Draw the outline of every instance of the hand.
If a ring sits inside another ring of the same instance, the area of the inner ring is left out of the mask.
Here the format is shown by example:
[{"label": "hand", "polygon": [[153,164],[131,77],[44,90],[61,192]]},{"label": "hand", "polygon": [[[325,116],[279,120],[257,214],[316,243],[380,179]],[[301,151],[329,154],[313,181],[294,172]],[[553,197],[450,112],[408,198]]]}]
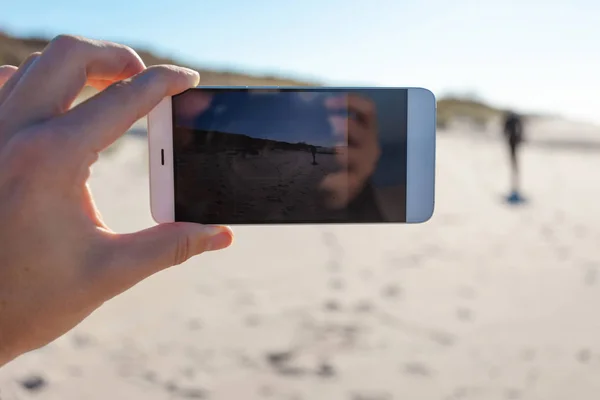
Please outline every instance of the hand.
[{"label": "hand", "polygon": [[339,111],[346,112],[348,116],[331,115],[329,119],[335,134],[342,138],[343,145],[336,147],[336,158],[344,170],[326,176],[321,183],[321,189],[327,194],[326,201],[327,205],[334,209],[340,209],[346,207],[363,189],[375,170],[381,153],[378,137],[378,129],[375,105],[372,101],[357,94],[350,94],[337,97],[331,97],[326,100],[326,107],[332,111]]},{"label": "hand", "polygon": [[[188,223],[163,224],[133,234],[116,234],[105,225],[94,204],[87,182],[91,166],[98,158],[98,153],[116,140],[137,120],[145,115],[163,98],[197,85],[199,78],[197,72],[173,66],[158,66],[146,68],[134,50],[117,44],[59,35],[40,53],[31,55],[19,68],[2,67],[0,74],[0,143],[0,365],[27,351],[43,346],[71,329],[106,301],[155,273],[205,251],[225,248],[232,243],[232,233],[227,227],[209,227]],[[72,103],[86,83],[102,91],[74,108]]]}]

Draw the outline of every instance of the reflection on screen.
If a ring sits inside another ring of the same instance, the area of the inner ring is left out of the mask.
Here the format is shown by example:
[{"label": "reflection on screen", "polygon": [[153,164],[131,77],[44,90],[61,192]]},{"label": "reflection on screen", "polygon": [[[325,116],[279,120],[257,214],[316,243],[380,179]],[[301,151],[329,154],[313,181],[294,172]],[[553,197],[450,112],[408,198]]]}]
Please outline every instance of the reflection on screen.
[{"label": "reflection on screen", "polygon": [[402,222],[406,221],[406,135],[407,91],[403,89],[358,89],[351,92],[340,89],[192,89],[173,97],[175,200],[175,217],[177,221],[190,221],[211,224]]}]

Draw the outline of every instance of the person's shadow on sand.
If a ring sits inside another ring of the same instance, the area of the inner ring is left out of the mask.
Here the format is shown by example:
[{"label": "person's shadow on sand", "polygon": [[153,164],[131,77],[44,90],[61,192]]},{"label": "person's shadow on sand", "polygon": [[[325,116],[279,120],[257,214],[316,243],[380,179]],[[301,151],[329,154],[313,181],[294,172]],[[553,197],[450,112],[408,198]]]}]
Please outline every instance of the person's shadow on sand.
[{"label": "person's shadow on sand", "polygon": [[311,164],[317,166],[315,165],[320,165],[315,161],[314,160]]},{"label": "person's shadow on sand", "polygon": [[511,191],[509,194],[503,197],[504,202],[512,206],[524,205],[529,201],[522,195],[517,191]]}]

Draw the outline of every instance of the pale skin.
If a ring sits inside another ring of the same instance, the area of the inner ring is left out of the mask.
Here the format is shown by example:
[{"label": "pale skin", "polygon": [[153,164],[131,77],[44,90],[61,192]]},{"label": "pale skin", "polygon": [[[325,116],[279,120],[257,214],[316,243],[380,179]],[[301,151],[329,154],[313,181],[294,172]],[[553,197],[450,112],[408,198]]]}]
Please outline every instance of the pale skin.
[{"label": "pale skin", "polygon": [[[176,66],[164,65],[146,68],[137,54],[127,46],[69,36],[58,36],[40,53],[32,54],[21,66],[0,66],[0,366],[27,352],[45,345],[72,329],[106,301],[118,295],[150,276],[206,251],[224,249],[232,243],[233,235],[229,228],[188,223],[163,224],[130,234],[117,234],[106,225],[94,203],[87,181],[100,152],[121,136],[135,121],[144,116],[164,97],[174,95],[199,84],[198,72]],[[88,100],[73,107],[72,103],[86,84],[101,91]]]},{"label": "pale skin", "polygon": [[340,139],[341,144],[336,150],[336,158],[344,170],[326,176],[321,183],[321,189],[328,193],[328,204],[331,208],[339,209],[344,207],[358,195],[374,172],[381,153],[378,136],[378,130],[375,105],[371,100],[355,93],[328,98],[325,105],[330,111],[342,110],[352,112],[355,117],[347,117],[332,115],[329,119],[335,133]]}]

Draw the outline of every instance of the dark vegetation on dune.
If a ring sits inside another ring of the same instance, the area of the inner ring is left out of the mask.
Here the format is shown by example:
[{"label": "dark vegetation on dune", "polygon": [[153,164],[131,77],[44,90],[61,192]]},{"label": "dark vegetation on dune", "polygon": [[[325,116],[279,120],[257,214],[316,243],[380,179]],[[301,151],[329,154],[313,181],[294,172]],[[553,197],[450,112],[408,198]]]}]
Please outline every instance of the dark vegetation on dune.
[{"label": "dark vegetation on dune", "polygon": [[[177,128],[180,135],[189,135],[189,138],[194,138],[193,148],[192,152],[201,151],[207,153],[214,153],[234,150],[251,154],[257,154],[261,151],[265,150],[272,151],[303,151],[310,152],[310,145],[304,142],[292,143],[267,139],[255,138],[247,135],[221,132],[215,131],[202,131],[186,128]],[[318,153],[334,153],[334,149],[319,146],[315,146]]]},{"label": "dark vegetation on dune", "polygon": [[[201,84],[205,85],[252,86],[322,86],[324,83],[287,79],[282,77],[250,75],[238,72],[213,70],[187,64],[166,57],[162,57],[144,49],[136,48],[136,50],[147,66],[162,64],[176,64],[194,68],[201,73]],[[438,126],[442,128],[446,127],[456,118],[468,119],[478,125],[484,125],[492,119],[500,115],[504,111],[468,97],[452,96],[451,97],[438,97]],[[19,65],[30,53],[42,50],[49,42],[48,38],[26,37],[15,37],[0,31],[0,64]],[[88,88],[82,96],[88,98],[94,91]]]},{"label": "dark vegetation on dune", "polygon": [[477,125],[484,125],[493,118],[500,116],[502,111],[481,102],[467,98],[455,97],[438,98],[437,105],[437,121],[438,127],[446,128],[453,119],[462,118],[468,119]]},{"label": "dark vegetation on dune", "polygon": [[[228,71],[218,71],[209,69],[201,68],[183,62],[160,56],[143,49],[134,48],[147,66],[162,64],[175,64],[194,68],[201,73],[202,84],[207,85],[233,85],[278,86],[318,86],[322,84],[316,82],[302,81],[270,76],[256,76]],[[11,36],[5,33],[0,30],[0,64],[19,65],[31,52],[41,51],[50,41],[46,38],[23,38]]]}]

